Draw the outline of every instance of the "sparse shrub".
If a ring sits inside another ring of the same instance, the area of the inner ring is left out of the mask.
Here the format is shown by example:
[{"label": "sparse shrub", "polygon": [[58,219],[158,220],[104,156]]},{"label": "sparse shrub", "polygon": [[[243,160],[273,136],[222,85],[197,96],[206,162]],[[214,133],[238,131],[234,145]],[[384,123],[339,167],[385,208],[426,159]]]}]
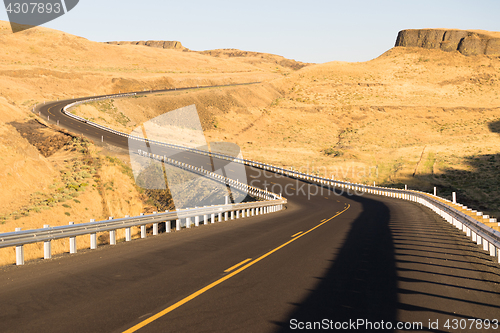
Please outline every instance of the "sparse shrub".
[{"label": "sparse shrub", "polygon": [[335,157],[342,156],[344,153],[342,151],[334,149],[335,148],[331,147],[326,149],[325,150],[324,148],[323,153],[328,156]]}]

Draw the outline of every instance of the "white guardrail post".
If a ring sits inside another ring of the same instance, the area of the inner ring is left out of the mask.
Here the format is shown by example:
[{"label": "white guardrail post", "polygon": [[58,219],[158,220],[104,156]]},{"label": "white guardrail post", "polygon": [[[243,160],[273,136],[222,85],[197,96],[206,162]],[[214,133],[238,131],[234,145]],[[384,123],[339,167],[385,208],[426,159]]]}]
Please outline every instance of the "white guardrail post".
[{"label": "white guardrail post", "polygon": [[[76,236],[69,238],[70,248],[70,254],[74,254],[77,253],[77,247],[76,240]],[[69,222],[69,225],[74,225],[74,222]]]},{"label": "white guardrail post", "polygon": [[[44,242],[44,259],[50,259],[51,257],[51,242],[52,241],[48,240]],[[49,225],[43,225],[44,230],[49,228]]]},{"label": "white guardrail post", "polygon": [[[97,237],[96,232],[92,232],[91,234],[90,232],[90,249],[97,249]],[[90,222],[95,222],[95,219],[91,219]]]},{"label": "white guardrail post", "polygon": [[[24,248],[22,244],[17,246],[16,247],[16,265],[24,265]],[[19,228],[15,228],[15,230],[16,232],[21,231],[21,228],[17,227]]]}]

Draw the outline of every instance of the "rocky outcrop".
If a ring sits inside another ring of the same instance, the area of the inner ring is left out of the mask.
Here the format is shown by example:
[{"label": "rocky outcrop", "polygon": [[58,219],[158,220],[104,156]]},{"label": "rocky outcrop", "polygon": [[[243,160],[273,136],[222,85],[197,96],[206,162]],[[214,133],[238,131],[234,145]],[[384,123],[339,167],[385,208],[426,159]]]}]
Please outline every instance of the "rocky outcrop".
[{"label": "rocky outcrop", "polygon": [[114,41],[110,42],[106,42],[107,44],[118,45],[140,45],[158,48],[167,49],[172,49],[179,50],[183,51],[188,49],[182,46],[181,42],[177,41]]},{"label": "rocky outcrop", "polygon": [[458,51],[466,56],[479,55],[500,56],[500,38],[496,38],[488,35],[464,30],[426,29],[409,29],[400,31],[397,38],[395,46],[412,47],[420,47],[430,49],[440,49],[449,52]]}]

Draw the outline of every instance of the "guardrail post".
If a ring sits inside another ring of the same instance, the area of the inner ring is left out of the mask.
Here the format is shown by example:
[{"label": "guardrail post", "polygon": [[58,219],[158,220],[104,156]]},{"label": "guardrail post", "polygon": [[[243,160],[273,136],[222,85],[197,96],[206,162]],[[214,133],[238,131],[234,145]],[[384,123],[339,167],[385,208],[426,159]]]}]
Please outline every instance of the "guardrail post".
[{"label": "guardrail post", "polygon": [[[74,254],[77,253],[76,238],[77,237],[71,237],[69,238],[70,248],[70,254]],[[74,225],[74,222],[69,222],[69,225]]]},{"label": "guardrail post", "polygon": [[[19,245],[21,246],[16,246],[16,265],[24,265],[24,249],[23,245]],[[21,228],[15,228],[15,231],[21,231]]]},{"label": "guardrail post", "polygon": [[[158,235],[158,222],[154,222],[153,225],[153,235]],[[153,214],[157,214],[157,212],[153,212]]]},{"label": "guardrail post", "polygon": [[237,210],[236,213],[236,219],[239,219],[240,217],[240,210]]},{"label": "guardrail post", "polygon": [[215,213],[212,213],[211,216],[211,223],[215,223]]},{"label": "guardrail post", "polygon": [[437,189],[438,188],[434,187],[434,196],[437,196]]},{"label": "guardrail post", "polygon": [[[116,230],[110,230],[109,233],[110,241],[110,245],[116,245]],[[112,220],[113,218],[114,217],[109,217],[109,220]]]},{"label": "guardrail post", "polygon": [[456,192],[452,192],[452,200],[453,204],[456,204]]},{"label": "guardrail post", "polygon": [[[90,249],[96,249],[97,247],[97,239],[96,234],[95,232],[90,234]],[[90,219],[90,222],[95,222],[95,219]]]},{"label": "guardrail post", "polygon": [[[51,257],[51,241],[49,240],[44,242],[44,259],[50,259]],[[49,228],[49,225],[43,225],[43,228]]]},{"label": "guardrail post", "polygon": [[235,212],[233,211],[231,211],[231,215],[230,219],[233,220],[234,220],[235,216]]},{"label": "guardrail post", "polygon": [[191,228],[191,217],[187,217],[185,223],[186,221],[186,228]]},{"label": "guardrail post", "polygon": [[[126,227],[125,230],[125,237],[126,235],[125,239],[127,242],[131,241],[131,227]],[[127,218],[131,216],[127,215],[125,217]]]},{"label": "guardrail post", "polygon": [[483,249],[484,251],[488,251],[489,249],[489,242],[487,240],[483,239]]},{"label": "guardrail post", "polygon": [[222,214],[220,211],[218,214],[218,222],[222,222]]},{"label": "guardrail post", "polygon": [[146,225],[142,225],[140,226],[141,234],[141,239],[147,238],[146,237]]},{"label": "guardrail post", "polygon": [[96,233],[91,233],[90,236],[90,249],[96,249],[97,247],[97,238]]},{"label": "guardrail post", "polygon": [[204,214],[203,217],[203,224],[206,225],[208,224],[208,214]]},{"label": "guardrail post", "polygon": [[180,219],[176,219],[176,231],[179,231],[181,228],[180,224],[181,220]]},{"label": "guardrail post", "polygon": [[226,211],[225,213],[224,211],[224,221],[227,221],[228,219],[228,215],[230,214]]},{"label": "guardrail post", "polygon": [[489,246],[489,250],[490,256],[494,256],[492,257],[496,256],[497,252],[496,247],[492,244],[490,242]]},{"label": "guardrail post", "polygon": [[130,227],[126,227],[128,228],[125,228],[125,240],[126,242],[130,242],[132,239],[132,229],[131,231]]},{"label": "guardrail post", "polygon": [[199,225],[200,218],[197,214],[197,216],[195,216],[195,227],[198,227]]}]

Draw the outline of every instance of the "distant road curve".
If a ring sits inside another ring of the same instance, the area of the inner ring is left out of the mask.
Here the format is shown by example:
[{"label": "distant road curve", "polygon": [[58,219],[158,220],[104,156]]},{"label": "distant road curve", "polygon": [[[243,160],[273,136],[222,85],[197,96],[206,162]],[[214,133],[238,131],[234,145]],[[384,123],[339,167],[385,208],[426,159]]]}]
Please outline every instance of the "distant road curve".
[{"label": "distant road curve", "polygon": [[[62,110],[66,105],[76,102],[96,98],[100,98],[111,97],[122,94],[112,94],[108,95],[103,95],[49,102],[44,104],[36,105],[35,112],[39,112],[41,117],[51,123],[54,123],[76,134],[84,136],[93,140],[97,143],[103,139],[106,143],[123,148],[128,148],[128,142],[127,138],[113,134],[109,132],[92,126],[72,118],[63,113]],[[251,83],[246,83],[223,85],[204,86],[179,88],[173,88],[158,90],[152,90],[132,92],[127,92],[127,94],[135,93],[138,95],[146,95],[177,91],[184,91],[211,88],[228,87],[248,85],[258,84],[261,82],[249,82]]]}]

